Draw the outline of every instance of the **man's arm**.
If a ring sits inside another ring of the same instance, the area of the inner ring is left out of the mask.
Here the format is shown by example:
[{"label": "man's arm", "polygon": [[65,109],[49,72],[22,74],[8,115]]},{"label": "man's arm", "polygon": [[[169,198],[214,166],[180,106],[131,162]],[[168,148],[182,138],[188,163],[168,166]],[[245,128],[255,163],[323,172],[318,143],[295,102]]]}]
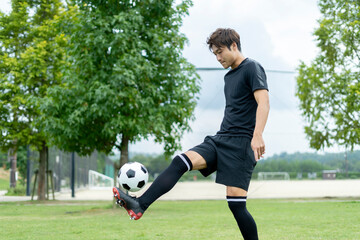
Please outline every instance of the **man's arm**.
[{"label": "man's arm", "polygon": [[255,160],[257,161],[262,157],[265,152],[265,144],[262,136],[267,120],[270,107],[269,100],[268,92],[266,89],[256,90],[253,94],[258,105],[256,113],[256,122],[255,129],[253,134],[253,138],[251,142],[251,146],[254,152],[255,156]]}]

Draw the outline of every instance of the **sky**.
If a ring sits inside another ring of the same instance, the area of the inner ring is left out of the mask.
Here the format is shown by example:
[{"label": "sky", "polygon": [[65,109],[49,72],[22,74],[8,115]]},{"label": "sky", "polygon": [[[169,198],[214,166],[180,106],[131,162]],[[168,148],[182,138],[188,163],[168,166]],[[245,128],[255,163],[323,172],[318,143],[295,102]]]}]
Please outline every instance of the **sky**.
[{"label": "sky", "polygon": [[[310,63],[317,53],[316,40],[313,33],[318,24],[317,21],[321,16],[316,0],[251,0],[193,0],[194,5],[190,8],[189,13],[184,19],[181,31],[188,39],[188,43],[183,52],[184,56],[197,67],[221,67],[214,55],[207,49],[206,40],[209,35],[219,27],[233,28],[240,34],[242,51],[245,56],[256,60],[265,68],[268,83],[271,108],[263,136],[265,141],[266,149],[265,158],[284,152],[292,153],[297,152],[313,152],[304,133],[304,127],[306,123],[299,109],[299,102],[295,96],[296,86],[296,69],[300,62]],[[225,102],[223,90],[224,82],[223,77],[228,70],[205,72],[199,71],[201,79],[201,89],[198,104],[195,110],[195,120],[191,124],[192,131],[184,134],[181,142],[182,148],[181,152],[201,143],[206,135],[215,135],[219,129],[223,117]],[[130,145],[129,151],[135,153],[149,153],[158,154],[163,152],[163,146],[151,140],[141,141]],[[10,0],[0,0],[0,11],[10,12]],[[342,147],[335,146],[319,152],[335,152],[344,151]],[[275,73],[270,70],[276,70],[289,71],[294,73]]]}]

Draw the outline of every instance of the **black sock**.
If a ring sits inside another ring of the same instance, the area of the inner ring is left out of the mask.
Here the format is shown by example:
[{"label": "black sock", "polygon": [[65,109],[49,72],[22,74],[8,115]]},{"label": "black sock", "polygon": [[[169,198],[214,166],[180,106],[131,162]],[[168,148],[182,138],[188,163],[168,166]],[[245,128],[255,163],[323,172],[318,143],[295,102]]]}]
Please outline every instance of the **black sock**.
[{"label": "black sock", "polygon": [[236,219],[238,226],[245,240],[258,240],[258,236],[256,224],[253,218],[249,212],[247,211],[246,204],[246,197],[237,197],[227,196],[228,205],[233,214],[235,219]]},{"label": "black sock", "polygon": [[192,164],[189,158],[185,154],[181,154],[176,156],[168,167],[168,168],[163,171],[155,180],[151,185],[147,191],[139,198],[139,202],[141,207],[144,211],[157,199],[164,194],[170,191],[184,173],[192,169]]}]

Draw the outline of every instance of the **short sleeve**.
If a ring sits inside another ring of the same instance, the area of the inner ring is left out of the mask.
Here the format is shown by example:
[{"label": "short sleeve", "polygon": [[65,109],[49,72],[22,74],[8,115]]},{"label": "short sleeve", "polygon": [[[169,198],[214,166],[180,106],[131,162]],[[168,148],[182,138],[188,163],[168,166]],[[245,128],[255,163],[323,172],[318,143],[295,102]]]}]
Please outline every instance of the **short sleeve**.
[{"label": "short sleeve", "polygon": [[255,61],[248,65],[250,65],[248,71],[249,82],[252,92],[256,91],[254,90],[264,89],[268,90],[267,79],[265,72],[265,71],[262,66],[259,63],[255,62]]}]

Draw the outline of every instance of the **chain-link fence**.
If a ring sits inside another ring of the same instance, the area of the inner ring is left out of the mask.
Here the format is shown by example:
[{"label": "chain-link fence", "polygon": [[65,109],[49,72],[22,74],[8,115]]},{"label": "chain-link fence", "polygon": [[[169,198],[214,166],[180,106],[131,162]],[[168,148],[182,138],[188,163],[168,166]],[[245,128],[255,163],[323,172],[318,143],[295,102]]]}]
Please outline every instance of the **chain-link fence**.
[{"label": "chain-link fence", "polygon": [[[90,156],[80,156],[74,152],[74,188],[77,189],[87,188],[89,179],[89,170],[91,170],[102,173],[106,171],[111,172],[109,169],[113,168],[113,162],[106,155],[95,151]],[[73,153],[64,152],[53,147],[49,149],[48,168],[48,174],[52,176],[55,192],[70,190],[71,189],[72,167],[72,157]],[[28,186],[28,193],[32,193],[34,187],[38,187],[34,184],[36,180],[36,172],[39,166],[39,152],[28,150],[28,179],[30,180]],[[51,191],[51,182],[48,185],[50,189]],[[52,178],[47,178],[48,180]]]}]

